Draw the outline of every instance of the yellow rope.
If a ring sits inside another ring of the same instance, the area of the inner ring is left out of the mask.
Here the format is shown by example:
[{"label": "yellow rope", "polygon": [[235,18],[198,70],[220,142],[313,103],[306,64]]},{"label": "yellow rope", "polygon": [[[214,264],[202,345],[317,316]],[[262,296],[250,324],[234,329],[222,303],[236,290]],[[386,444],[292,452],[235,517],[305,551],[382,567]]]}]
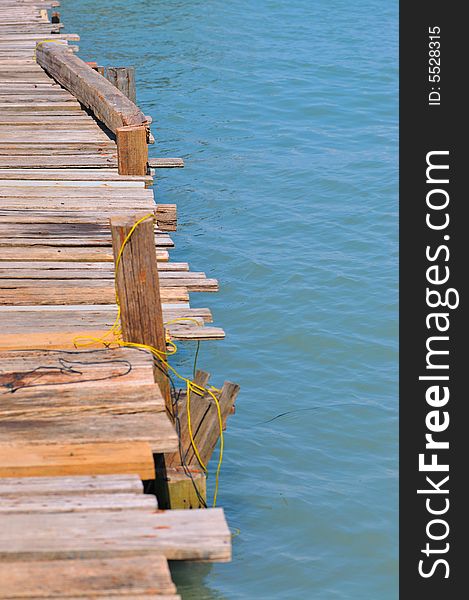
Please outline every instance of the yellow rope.
[{"label": "yellow rope", "polygon": [[[190,440],[196,457],[202,469],[207,473],[208,470],[201,457],[193,436],[191,420],[190,405],[191,392],[202,396],[207,394],[214,400],[217,411],[220,439],[220,447],[219,458],[216,472],[213,504],[215,508],[218,494],[219,479],[223,458],[224,446],[223,423],[220,404],[214,392],[221,392],[212,386],[206,388],[183,376],[173,367],[168,363],[167,358],[177,353],[177,346],[171,339],[166,341],[171,350],[161,351],[149,345],[123,341],[119,327],[121,311],[117,288],[117,274],[125,246],[139,225],[150,218],[154,221],[154,214],[150,213],[138,220],[132,227],[124,239],[117,255],[115,269],[115,286],[117,310],[117,316],[111,328],[101,337],[86,337],[76,336],[73,341],[75,347],[84,347],[102,343],[106,347],[112,346],[134,348],[148,351],[162,363],[165,368],[186,384],[187,396],[187,415]],[[182,321],[190,321],[200,324],[197,320],[189,318],[181,318],[167,321],[164,325],[175,324]],[[112,340],[105,339],[112,335]]]}]

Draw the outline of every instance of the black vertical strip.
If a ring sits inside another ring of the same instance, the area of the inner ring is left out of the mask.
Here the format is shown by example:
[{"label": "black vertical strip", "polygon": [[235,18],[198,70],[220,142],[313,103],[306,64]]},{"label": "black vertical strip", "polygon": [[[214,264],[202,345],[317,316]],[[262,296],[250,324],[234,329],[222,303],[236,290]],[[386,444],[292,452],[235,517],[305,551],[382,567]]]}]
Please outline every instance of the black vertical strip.
[{"label": "black vertical strip", "polygon": [[[467,596],[466,536],[469,495],[465,486],[469,451],[468,395],[464,376],[469,370],[467,307],[468,254],[465,243],[469,238],[467,210],[469,199],[466,180],[469,175],[467,141],[466,93],[468,66],[465,58],[468,35],[461,3],[430,1],[424,2],[401,2],[400,7],[400,599],[417,598],[450,600]],[[427,173],[428,161],[434,165]]]}]

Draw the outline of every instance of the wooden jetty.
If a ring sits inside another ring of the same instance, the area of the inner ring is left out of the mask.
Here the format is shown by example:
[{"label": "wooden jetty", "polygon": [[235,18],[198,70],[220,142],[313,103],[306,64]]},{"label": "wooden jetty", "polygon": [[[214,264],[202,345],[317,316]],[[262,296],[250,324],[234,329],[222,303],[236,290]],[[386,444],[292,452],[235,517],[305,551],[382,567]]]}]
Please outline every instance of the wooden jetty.
[{"label": "wooden jetty", "polygon": [[207,387],[209,375],[199,370],[193,383],[178,379],[166,357],[175,342],[223,339],[223,329],[213,326],[209,308],[192,308],[188,294],[218,290],[217,281],[190,269],[186,262],[170,262],[171,233],[176,230],[176,206],[156,203],[151,187],[156,168],[183,168],[183,160],[170,157],[148,160],[151,120],[135,105],[135,78],[133,69],[85,63],[76,56],[78,35],[65,33],[54,0],[1,0],[0,9],[0,598],[89,598],[124,599],[155,598],[173,600],[179,598],[168,569],[167,560],[229,561],[232,540],[221,508],[207,508],[205,469],[234,405],[239,386],[226,381],[221,389]]}]

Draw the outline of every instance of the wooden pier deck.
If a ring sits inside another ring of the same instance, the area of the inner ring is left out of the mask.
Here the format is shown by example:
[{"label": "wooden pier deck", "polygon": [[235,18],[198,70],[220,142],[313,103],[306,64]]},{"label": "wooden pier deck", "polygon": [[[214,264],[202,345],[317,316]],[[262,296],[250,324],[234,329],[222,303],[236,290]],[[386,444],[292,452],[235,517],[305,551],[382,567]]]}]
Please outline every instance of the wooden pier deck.
[{"label": "wooden pier deck", "polygon": [[[181,159],[163,158],[148,162],[146,151],[150,119],[89,66],[76,58],[78,35],[62,33],[62,24],[50,14],[59,3],[48,0],[2,0],[0,6],[0,395],[0,598],[156,598],[174,600],[178,597],[167,566],[167,559],[227,561],[231,551],[230,534],[221,509],[159,510],[155,495],[143,494],[142,481],[155,480],[155,458],[174,469],[198,466],[183,421],[176,421],[151,354],[136,348],[105,346],[100,340],[107,335],[117,316],[115,277],[116,248],[110,218],[136,219],[154,213],[154,239],[161,318],[172,341],[223,339],[224,331],[213,325],[210,309],[190,307],[189,293],[217,291],[218,282],[190,269],[188,263],[169,261],[173,241],[169,234],[176,229],[176,210],[174,205],[155,204],[150,165],[156,168],[182,166]],[[228,383],[218,392],[218,409],[207,394],[193,408],[197,444],[205,444],[204,461],[209,459],[219,435],[212,429],[232,411],[238,387]],[[144,148],[134,144],[143,129]],[[179,420],[184,418],[186,407],[181,405]],[[197,375],[206,386],[206,374]],[[125,121],[130,113],[137,123]],[[76,342],[87,339],[86,348]]]}]

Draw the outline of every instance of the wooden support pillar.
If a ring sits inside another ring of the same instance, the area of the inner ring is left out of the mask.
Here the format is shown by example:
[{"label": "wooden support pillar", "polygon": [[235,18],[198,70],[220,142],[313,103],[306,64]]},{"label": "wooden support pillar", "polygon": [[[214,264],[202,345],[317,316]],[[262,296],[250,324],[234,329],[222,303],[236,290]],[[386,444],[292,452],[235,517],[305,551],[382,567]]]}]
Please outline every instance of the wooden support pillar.
[{"label": "wooden support pillar", "polygon": [[156,471],[155,490],[158,500],[158,507],[161,509],[194,509],[206,507],[206,475],[201,469],[193,466],[185,467],[165,467],[159,468],[157,460]]},{"label": "wooden support pillar", "polygon": [[106,78],[135,104],[136,102],[136,94],[135,71],[135,67],[107,67],[106,72]]},{"label": "wooden support pillar", "polygon": [[147,127],[144,125],[133,126],[134,125],[117,128],[116,133],[118,156],[118,172],[122,175],[137,175],[142,176],[147,174],[148,153],[147,136]]},{"label": "wooden support pillar", "polygon": [[[149,345],[161,352],[166,352],[166,343],[161,302],[157,262],[155,247],[154,222],[149,219],[139,224],[126,244],[118,266],[116,277],[116,286],[120,304],[122,333],[124,341]],[[111,228],[114,257],[115,261],[127,236],[140,215],[133,218],[118,216],[111,218]],[[163,366],[159,365],[154,367],[154,377],[159,386],[165,401],[167,412],[172,417],[172,406],[169,382]]]},{"label": "wooden support pillar", "polygon": [[60,22],[60,13],[58,12],[53,12],[51,16],[51,22],[52,26],[51,31],[52,34],[59,34],[62,26]]}]

